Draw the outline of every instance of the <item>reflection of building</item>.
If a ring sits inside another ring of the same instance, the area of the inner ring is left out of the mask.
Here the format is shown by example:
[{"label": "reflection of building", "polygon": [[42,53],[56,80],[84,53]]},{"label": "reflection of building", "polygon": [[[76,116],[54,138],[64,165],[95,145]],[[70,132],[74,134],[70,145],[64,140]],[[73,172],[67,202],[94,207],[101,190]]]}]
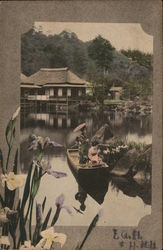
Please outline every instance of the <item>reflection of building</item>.
[{"label": "reflection of building", "polygon": [[52,69],[44,68],[42,69],[41,69],[37,72],[29,77],[25,77],[22,73],[21,78],[21,100],[25,99],[25,100],[29,101],[48,102],[59,103],[63,102],[74,101],[78,99],[80,97],[85,96],[86,90],[86,81],[80,78],[69,70],[68,68],[54,68]]},{"label": "reflection of building", "polygon": [[111,95],[111,98],[116,100],[120,99],[120,97],[122,93],[122,87],[113,87],[115,86],[111,87],[109,91]]},{"label": "reflection of building", "polygon": [[77,126],[78,122],[77,124],[78,121],[74,121],[72,118],[65,114],[58,114],[40,113],[30,113],[29,115],[29,119],[32,119],[37,121],[40,122],[44,123],[45,126],[49,126],[55,128],[69,128]]}]

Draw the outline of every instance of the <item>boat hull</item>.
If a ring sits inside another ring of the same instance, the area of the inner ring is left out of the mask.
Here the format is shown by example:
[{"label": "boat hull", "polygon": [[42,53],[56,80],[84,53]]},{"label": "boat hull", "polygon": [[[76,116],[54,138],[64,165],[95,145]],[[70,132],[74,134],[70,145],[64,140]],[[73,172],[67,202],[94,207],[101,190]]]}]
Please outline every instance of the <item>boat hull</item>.
[{"label": "boat hull", "polygon": [[86,164],[77,164],[77,163],[76,159],[74,162],[74,158],[78,156],[79,159],[78,150],[68,150],[67,155],[69,166],[71,170],[79,185],[93,198],[100,204],[102,204],[104,200],[105,195],[108,190],[108,184],[109,180],[108,167],[105,166],[107,165],[99,164],[95,164],[92,166],[86,167]]}]

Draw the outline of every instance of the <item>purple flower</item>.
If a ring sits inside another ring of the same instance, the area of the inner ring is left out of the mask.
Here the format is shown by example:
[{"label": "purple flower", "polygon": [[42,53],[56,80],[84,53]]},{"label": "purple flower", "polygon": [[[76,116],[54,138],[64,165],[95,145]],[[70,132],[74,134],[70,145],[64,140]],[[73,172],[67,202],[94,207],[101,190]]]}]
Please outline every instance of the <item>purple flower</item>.
[{"label": "purple flower", "polygon": [[65,199],[65,197],[63,193],[56,198],[56,203],[55,201],[56,206],[58,206],[62,207]]},{"label": "purple flower", "polygon": [[17,216],[17,211],[15,210],[11,210],[7,207],[3,208],[1,208],[0,211],[0,221],[1,223],[5,223],[10,221],[16,218]]},{"label": "purple flower", "polygon": [[49,141],[48,144],[54,147],[62,147],[64,146],[54,141]]},{"label": "purple flower", "polygon": [[49,137],[46,137],[44,138],[40,136],[32,135],[30,137],[31,141],[32,140],[28,148],[30,150],[35,150],[39,149],[43,150],[46,149],[44,148],[48,146],[59,147],[63,147],[62,145],[54,141],[51,141]]},{"label": "purple flower", "polygon": [[67,212],[67,213],[71,215],[72,213],[71,209],[67,206],[62,206],[62,208],[64,208]]},{"label": "purple flower", "polygon": [[56,178],[60,178],[65,177],[68,175],[66,173],[62,172],[60,172],[52,170],[48,170],[47,173],[48,174],[54,176]]},{"label": "purple flower", "polygon": [[63,208],[64,209],[68,212],[67,213],[71,215],[72,213],[71,209],[67,206],[63,206],[65,198],[64,194],[62,194],[56,198],[56,200],[55,205],[61,209]]},{"label": "purple flower", "polygon": [[33,151],[37,150],[38,146],[38,141],[37,140],[33,140],[29,146],[28,145],[28,150],[35,150]]}]

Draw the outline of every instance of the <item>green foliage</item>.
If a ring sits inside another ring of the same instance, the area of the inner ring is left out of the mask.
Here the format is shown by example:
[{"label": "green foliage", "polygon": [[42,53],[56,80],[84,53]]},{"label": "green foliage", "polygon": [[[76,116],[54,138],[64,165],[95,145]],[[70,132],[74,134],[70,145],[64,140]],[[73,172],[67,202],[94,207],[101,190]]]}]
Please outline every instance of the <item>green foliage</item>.
[{"label": "green foliage", "polygon": [[109,76],[107,75],[102,74],[104,73],[99,72],[96,66],[92,64],[88,70],[88,80],[91,84],[93,98],[94,96],[95,98],[98,103],[103,103],[104,99],[107,98],[110,87],[111,89],[112,83],[112,82]]},{"label": "green foliage", "polygon": [[5,172],[4,167],[3,154],[1,148],[0,151],[0,167],[2,170],[3,175]]},{"label": "green foliage", "polygon": [[136,171],[141,170],[151,170],[151,166],[152,168],[150,161],[150,159],[146,156],[142,157],[138,157],[135,162],[135,168],[138,170]]},{"label": "green foliage", "polygon": [[49,44],[42,50],[44,51],[49,63],[48,64],[49,67],[52,68],[66,67],[67,65],[67,56],[64,50],[65,49],[60,46],[55,46],[55,44]]},{"label": "green foliage", "polygon": [[124,84],[123,92],[122,97],[124,99],[132,99],[137,96],[144,97],[151,96],[152,94],[152,81],[148,79],[143,79],[143,80],[131,82],[128,82]]},{"label": "green foliage", "polygon": [[133,149],[133,148],[140,152],[144,150],[146,145],[145,143],[137,143],[133,141],[132,141],[127,144],[129,148],[129,149]]},{"label": "green foliage", "polygon": [[93,219],[90,225],[89,226],[85,236],[82,242],[79,246],[77,246],[76,250],[81,250],[83,247],[88,237],[91,233],[94,228],[95,228],[97,223],[99,219],[99,214],[96,214],[96,215]]},{"label": "green foliage", "polygon": [[110,67],[110,65],[113,60],[113,53],[112,53],[115,49],[108,40],[104,39],[103,37],[99,35],[99,36],[95,38],[89,46],[88,49],[88,54],[96,63],[99,68],[103,71],[108,70]]},{"label": "green foliage", "polygon": [[24,213],[24,209],[28,198],[30,193],[30,184],[32,171],[33,167],[33,163],[32,162],[29,168],[28,173],[28,175],[27,176],[25,185],[23,195],[22,201],[21,212]]},{"label": "green foliage", "polygon": [[47,200],[46,195],[42,204],[42,213],[43,213],[45,208],[46,200],[46,198]]},{"label": "green foliage", "polygon": [[60,206],[57,206],[56,212],[52,220],[51,225],[51,226],[55,226],[54,225],[57,221],[59,217],[61,210]]},{"label": "green foliage", "polygon": [[73,59],[74,71],[79,73],[81,76],[85,74],[87,70],[87,65],[88,63],[87,58],[85,54],[81,49],[75,49],[73,53]]},{"label": "green foliage", "polygon": [[150,69],[152,69],[152,62],[153,58],[152,54],[148,53],[144,53],[138,50],[134,50],[128,49],[130,50],[121,50],[121,53],[128,57],[129,58],[130,58],[134,61],[135,61],[139,64]]},{"label": "green foliage", "polygon": [[42,231],[46,229],[49,221],[52,210],[52,208],[50,208],[48,212],[42,225]]},{"label": "green foliage", "polygon": [[86,73],[87,67],[87,62],[88,58],[87,51],[87,46],[74,35],[70,37],[66,32],[62,32],[62,33],[58,35],[54,35],[46,36],[42,32],[31,29],[30,31],[22,35],[21,52],[22,55],[21,60],[22,68],[22,72],[28,76],[36,72],[41,68],[69,67],[73,72],[81,76]]},{"label": "green foliage", "polygon": [[[83,42],[77,38],[75,34],[64,31],[58,35],[51,35],[47,36],[43,34],[41,30],[35,30],[34,28],[22,35],[22,42],[21,46],[22,58],[22,72],[28,76],[36,72],[41,68],[68,67],[71,71],[90,82],[92,89],[92,95],[96,102],[101,103],[106,98],[111,86],[120,86],[124,87],[123,99],[134,98],[136,95],[146,97],[152,95],[152,83],[151,79],[152,61],[152,55],[150,54],[141,52],[137,50],[122,50],[121,53],[116,51],[109,41],[100,36],[98,36],[90,42]],[[128,74],[128,67],[131,63],[130,60],[126,61],[122,54],[135,61],[140,65],[146,67],[144,68],[136,66],[131,69],[131,74]],[[128,83],[124,82],[128,81]]]}]

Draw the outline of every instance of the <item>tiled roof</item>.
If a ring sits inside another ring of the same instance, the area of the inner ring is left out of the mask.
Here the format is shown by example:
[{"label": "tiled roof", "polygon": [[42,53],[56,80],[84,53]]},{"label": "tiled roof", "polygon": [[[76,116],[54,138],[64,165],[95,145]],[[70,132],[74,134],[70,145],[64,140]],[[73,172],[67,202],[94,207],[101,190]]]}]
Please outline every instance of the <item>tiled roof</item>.
[{"label": "tiled roof", "polygon": [[86,81],[80,78],[69,70],[68,68],[41,68],[40,70],[23,81],[22,83],[35,84],[39,85],[52,84],[61,84],[65,83],[74,84],[86,84]]},{"label": "tiled roof", "polygon": [[22,73],[21,74],[20,79],[21,77],[21,82],[22,82],[26,81],[28,77],[26,76]]}]

